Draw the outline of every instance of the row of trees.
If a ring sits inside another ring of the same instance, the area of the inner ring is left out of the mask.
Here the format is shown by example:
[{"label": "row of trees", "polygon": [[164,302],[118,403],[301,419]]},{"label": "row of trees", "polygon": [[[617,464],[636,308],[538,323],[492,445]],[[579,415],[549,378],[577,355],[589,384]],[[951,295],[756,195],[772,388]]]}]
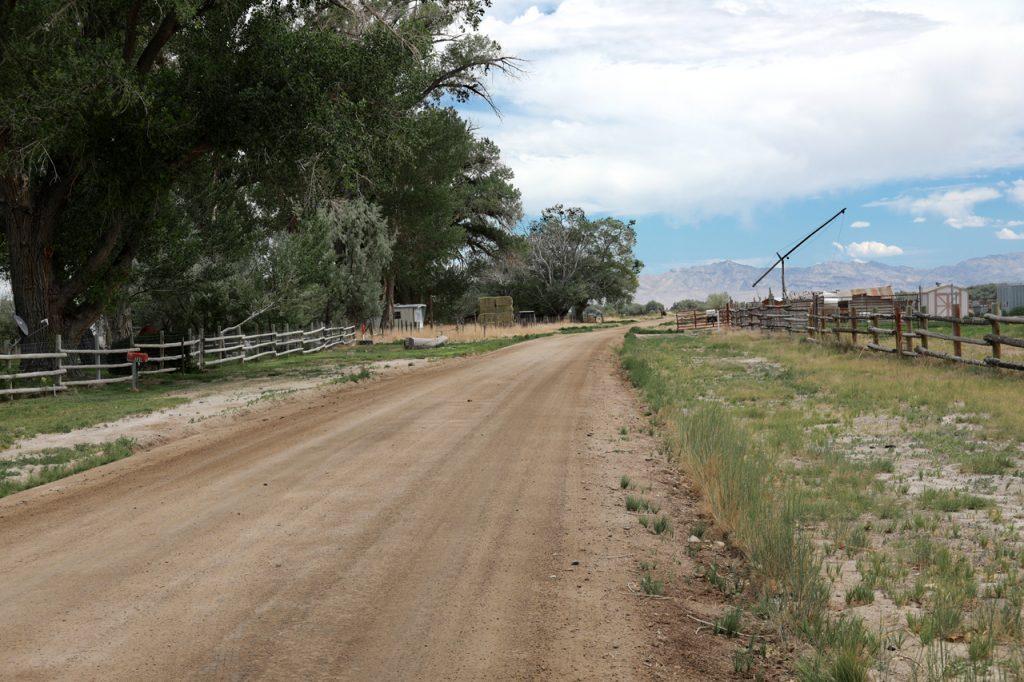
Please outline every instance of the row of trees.
[{"label": "row of trees", "polygon": [[[515,63],[493,42],[475,32],[486,0],[315,2],[178,1],[174,3],[98,1],[75,2],[4,2],[0,10],[0,205],[3,217],[3,267],[10,280],[17,311],[33,329],[45,321],[74,340],[103,312],[127,323],[132,305],[172,308],[177,315],[238,315],[264,300],[282,314],[304,315],[343,302],[355,312],[379,297],[381,284],[397,276],[384,270],[395,248],[422,233],[468,242],[467,226],[486,224],[501,230],[519,219],[519,202],[506,169],[495,168],[497,153],[439,100],[488,96],[484,79],[488,69],[515,70]],[[490,206],[455,181],[475,174],[494,175],[509,200],[492,215],[481,214]]]},{"label": "row of trees", "polygon": [[112,0],[0,2],[0,275],[10,280],[16,310],[32,330],[45,324],[73,342],[102,315],[111,321],[115,336],[125,335],[133,322],[185,327],[237,321],[263,310],[262,320],[302,323],[317,319],[390,317],[394,302],[432,301],[437,315],[464,315],[474,295],[507,293],[545,313],[559,315],[592,299],[623,299],[637,287],[633,224],[610,219],[589,221],[580,209],[551,208],[522,233],[515,229],[522,217],[521,197],[495,143],[477,135],[449,104],[479,98],[493,105],[487,79],[496,73],[516,76],[520,63],[476,29],[490,0],[181,0],[170,3]]},{"label": "row of trees", "polygon": [[477,293],[508,293],[546,313],[561,314],[590,300],[626,298],[636,286],[633,225],[610,219],[589,221],[580,209],[552,208],[522,234],[515,229],[522,217],[521,198],[494,142],[480,137],[448,104],[479,98],[493,105],[487,81],[494,73],[517,75],[520,63],[476,29],[490,0],[181,0],[170,3],[112,0],[0,2],[0,275],[10,280],[17,312],[33,330],[44,324],[73,341],[103,314],[121,336],[134,322],[181,326],[238,320],[263,310],[265,322],[388,316],[395,301],[434,301],[437,314],[460,315]]}]

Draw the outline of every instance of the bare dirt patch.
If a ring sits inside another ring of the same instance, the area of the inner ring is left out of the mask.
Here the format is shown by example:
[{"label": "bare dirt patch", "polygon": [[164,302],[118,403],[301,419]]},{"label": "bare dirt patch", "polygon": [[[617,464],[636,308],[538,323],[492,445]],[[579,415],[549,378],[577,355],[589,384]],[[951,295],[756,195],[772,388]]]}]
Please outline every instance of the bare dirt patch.
[{"label": "bare dirt patch", "polygon": [[[605,354],[596,374],[597,396],[582,427],[586,437],[580,475],[585,492],[577,502],[569,501],[580,530],[569,535],[590,538],[591,546],[576,552],[585,559],[570,571],[580,598],[603,604],[601,617],[592,620],[610,634],[625,616],[622,609],[630,609],[639,614],[633,626],[642,633],[643,643],[636,651],[644,667],[642,679],[697,680],[749,679],[754,671],[736,673],[733,656],[747,642],[714,633],[711,624],[733,606],[727,596],[704,577],[709,566],[742,568],[742,557],[726,545],[697,496],[675,463],[666,460],[663,443],[611,351]],[[614,663],[624,656],[620,646],[598,626],[592,653],[610,666],[590,679],[625,679]],[[763,679],[789,679],[788,654],[769,647],[768,662],[756,665]],[[627,512],[625,501],[628,495],[641,497],[657,508],[657,512]],[[671,531],[658,535],[640,523],[644,515],[651,521],[665,516],[671,525]],[[644,573],[665,587],[662,595],[646,595],[642,584]],[[630,486],[622,488],[622,476],[630,478]],[[703,535],[699,538],[691,537],[695,529]]]},{"label": "bare dirt patch", "polygon": [[[358,373],[363,367],[350,366],[314,377],[269,376],[193,385],[168,395],[172,397],[186,397],[189,402],[170,408],[142,415],[128,417],[104,424],[63,433],[45,433],[19,441],[14,447],[0,451],[0,459],[8,459],[50,448],[70,448],[82,443],[95,444],[112,441],[122,437],[132,438],[143,449],[195,435],[211,420],[224,423],[243,413],[263,410],[285,400],[307,399],[314,393],[349,375]],[[374,375],[403,373],[428,364],[428,360],[391,360],[366,364]]]}]

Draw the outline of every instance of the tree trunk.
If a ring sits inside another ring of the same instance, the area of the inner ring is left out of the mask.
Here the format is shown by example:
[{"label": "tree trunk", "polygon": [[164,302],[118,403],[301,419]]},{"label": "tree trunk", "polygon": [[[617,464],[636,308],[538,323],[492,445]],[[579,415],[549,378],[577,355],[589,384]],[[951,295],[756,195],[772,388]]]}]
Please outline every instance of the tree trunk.
[{"label": "tree trunk", "polygon": [[31,333],[46,327],[46,337],[61,333],[65,347],[75,347],[82,335],[103,311],[97,304],[76,304],[73,295],[82,291],[84,286],[72,290],[55,260],[55,239],[71,192],[78,175],[66,164],[56,164],[47,176],[33,183],[27,176],[0,176],[0,203],[4,211],[0,214],[8,248],[12,291],[17,314],[25,321]]},{"label": "tree trunk", "polygon": [[574,305],[574,322],[584,322],[584,312],[589,305],[589,299],[575,304]]},{"label": "tree trunk", "polygon": [[107,343],[112,343],[119,340],[131,338],[133,330],[133,322],[131,305],[128,296],[122,296],[115,307],[113,314],[109,316],[110,337]]},{"label": "tree trunk", "polygon": [[63,320],[57,306],[58,293],[55,276],[52,247],[41,239],[53,227],[42,224],[46,216],[35,210],[30,200],[24,200],[18,205],[13,205],[8,196],[7,198],[4,224],[11,275],[11,285],[16,313],[26,322],[30,334],[42,329],[46,319],[49,330],[45,335],[62,332]]},{"label": "tree trunk", "polygon": [[65,272],[66,264],[61,264],[56,251],[57,237],[72,191],[79,176],[71,164],[54,162],[45,177],[34,179],[21,175],[0,176],[0,220],[3,224],[10,264],[11,291],[14,295],[14,310],[24,319],[31,333],[42,328],[45,319],[49,335],[60,334],[66,347],[75,347],[83,335],[96,320],[102,310],[97,302],[81,302],[82,296],[92,284],[111,274],[111,267],[131,262],[132,251],[129,245],[116,249],[123,234],[122,225],[109,229],[94,247],[86,266],[73,273]]}]

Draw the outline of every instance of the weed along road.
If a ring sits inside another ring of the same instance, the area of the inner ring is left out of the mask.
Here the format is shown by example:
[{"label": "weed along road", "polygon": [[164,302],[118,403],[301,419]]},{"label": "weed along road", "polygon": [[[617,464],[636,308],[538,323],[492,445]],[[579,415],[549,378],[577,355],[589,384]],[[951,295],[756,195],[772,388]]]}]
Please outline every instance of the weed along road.
[{"label": "weed along road", "polygon": [[182,441],[162,445],[110,465],[9,497],[0,503],[0,679],[24,680],[339,679],[366,680],[648,679],[643,634],[633,611],[639,602],[624,587],[632,565],[615,558],[623,511],[616,496],[618,470],[594,472],[586,459],[597,428],[618,429],[617,400],[634,400],[616,370],[612,349],[624,332],[615,329],[537,339],[477,357],[449,362],[253,411]]}]

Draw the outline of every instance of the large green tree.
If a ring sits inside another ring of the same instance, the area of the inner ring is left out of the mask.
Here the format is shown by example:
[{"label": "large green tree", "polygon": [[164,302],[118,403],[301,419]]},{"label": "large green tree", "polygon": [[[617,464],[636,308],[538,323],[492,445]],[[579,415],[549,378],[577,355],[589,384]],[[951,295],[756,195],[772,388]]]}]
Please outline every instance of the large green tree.
[{"label": "large green tree", "polygon": [[374,197],[384,209],[395,241],[393,257],[386,275],[386,315],[389,319],[394,302],[427,302],[433,295],[448,301],[459,297],[467,285],[467,260],[473,257],[492,258],[513,241],[513,231],[522,214],[520,193],[512,184],[512,171],[501,162],[498,148],[489,139],[476,137],[468,124],[452,109],[427,108],[412,118],[406,132],[410,153],[396,165],[393,181]]},{"label": "large green tree", "polygon": [[326,199],[365,192],[367,182],[387,184],[393,160],[408,154],[398,143],[404,120],[446,92],[459,100],[478,95],[489,98],[483,78],[488,68],[515,68],[492,41],[472,32],[489,0],[386,1],[178,0],[172,2],[96,0],[11,0],[0,4],[0,213],[4,258],[17,310],[34,329],[45,318],[55,330],[75,339],[125,288],[142,260],[157,257],[180,229],[181,204],[207,183],[221,183],[233,197],[215,204],[195,229],[217,222],[216,211],[243,205],[254,219],[244,224],[257,230],[293,227],[302,209],[312,210]]},{"label": "large green tree", "polygon": [[577,316],[592,302],[614,302],[631,300],[638,285],[638,275],[643,265],[635,256],[636,235],[633,221],[624,222],[610,217],[593,220],[587,218],[583,209],[557,205],[543,211],[540,219],[531,223],[526,232],[527,252],[523,262],[519,287],[521,300],[543,315],[564,315],[571,307]]},{"label": "large green tree", "polygon": [[366,320],[379,313],[383,270],[391,255],[392,241],[379,208],[361,200],[342,200],[330,202],[302,221],[299,229],[275,243],[270,260],[271,270],[267,304],[277,309],[274,318],[296,323],[317,319],[325,323]]}]

